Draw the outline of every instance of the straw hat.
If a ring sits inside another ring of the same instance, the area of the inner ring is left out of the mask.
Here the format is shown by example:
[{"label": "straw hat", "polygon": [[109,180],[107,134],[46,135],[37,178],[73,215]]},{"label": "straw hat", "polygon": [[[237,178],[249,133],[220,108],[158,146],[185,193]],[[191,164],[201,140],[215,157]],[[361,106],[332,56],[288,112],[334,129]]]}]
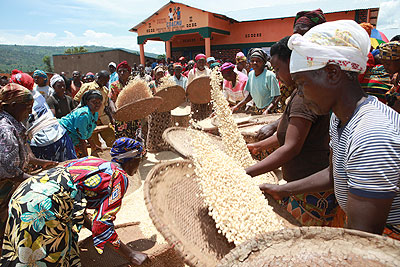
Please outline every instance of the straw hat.
[{"label": "straw hat", "polygon": [[156,110],[163,102],[162,97],[153,97],[149,88],[146,82],[140,79],[133,79],[128,83],[120,93],[115,104],[117,109],[114,115],[114,119],[121,121],[131,121],[145,118],[147,116]]},{"label": "straw hat", "polygon": [[195,79],[188,85],[187,90],[187,94],[188,98],[192,103],[197,104],[205,104],[210,102],[211,100],[211,92],[210,77],[200,77]]},{"label": "straw hat", "polygon": [[174,85],[162,89],[158,91],[155,95],[155,96],[160,97],[163,99],[163,104],[156,110],[159,112],[164,112],[169,111],[174,109],[184,102],[186,97],[186,93],[183,87],[182,87],[178,85]]},{"label": "straw hat", "polygon": [[266,233],[254,239],[247,241],[233,249],[230,253],[223,258],[217,266],[295,266],[400,266],[400,260],[399,256],[400,246],[400,242],[393,239],[360,231],[340,228],[322,227],[299,227],[301,228],[287,229],[270,233]]}]

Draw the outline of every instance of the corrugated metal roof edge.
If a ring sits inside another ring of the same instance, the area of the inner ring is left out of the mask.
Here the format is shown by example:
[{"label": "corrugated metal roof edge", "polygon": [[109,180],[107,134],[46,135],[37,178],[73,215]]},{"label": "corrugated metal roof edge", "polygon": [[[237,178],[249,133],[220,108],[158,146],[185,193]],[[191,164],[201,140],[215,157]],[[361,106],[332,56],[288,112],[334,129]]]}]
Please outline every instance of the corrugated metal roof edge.
[{"label": "corrugated metal roof edge", "polygon": [[[77,55],[95,53],[104,52],[108,52],[116,50],[120,50],[125,52],[137,55],[140,55],[140,52],[138,51],[122,48],[109,48],[111,49],[107,49],[96,51],[85,52],[73,54],[55,54],[51,56],[60,56],[73,55]],[[154,58],[156,59],[158,55],[154,53],[151,53],[145,52],[145,56],[147,57]]]},{"label": "corrugated metal roof edge", "polygon": [[[292,18],[296,17],[296,15],[292,16],[278,17],[274,17],[263,19],[248,20],[238,21],[239,22],[250,22],[259,21],[275,19],[279,19]],[[324,14],[329,14],[334,13],[345,12],[361,10],[370,9],[379,9],[379,7],[367,7],[365,8],[353,9],[337,11],[328,12],[324,12]],[[249,10],[248,8],[247,10]]]}]

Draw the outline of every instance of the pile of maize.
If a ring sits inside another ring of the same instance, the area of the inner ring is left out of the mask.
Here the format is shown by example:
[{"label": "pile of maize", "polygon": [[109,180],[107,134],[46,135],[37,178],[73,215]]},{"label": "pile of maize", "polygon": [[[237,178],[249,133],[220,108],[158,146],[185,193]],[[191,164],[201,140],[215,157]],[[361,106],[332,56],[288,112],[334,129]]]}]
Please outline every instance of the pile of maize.
[{"label": "pile of maize", "polygon": [[194,152],[194,159],[195,171],[202,192],[202,196],[209,210],[209,214],[214,220],[219,232],[223,234],[229,242],[233,242],[237,245],[262,233],[266,232],[279,230],[283,228],[283,223],[268,204],[267,200],[259,189],[258,184],[254,183],[252,178],[246,174],[244,168],[233,159],[213,144],[207,135],[201,132],[193,130],[188,130],[192,132],[192,145]]}]

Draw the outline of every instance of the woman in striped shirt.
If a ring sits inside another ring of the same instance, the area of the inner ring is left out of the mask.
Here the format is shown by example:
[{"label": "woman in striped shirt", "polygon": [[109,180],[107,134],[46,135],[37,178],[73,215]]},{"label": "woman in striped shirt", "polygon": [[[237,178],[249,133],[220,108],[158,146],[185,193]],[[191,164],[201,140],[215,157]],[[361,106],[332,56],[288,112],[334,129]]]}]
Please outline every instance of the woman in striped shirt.
[{"label": "woman in striped shirt", "polygon": [[327,114],[333,110],[330,126],[330,136],[331,158],[329,167],[306,178],[280,186],[264,184],[260,186],[263,191],[270,194],[276,199],[295,194],[333,189],[339,204],[347,216],[347,227],[376,234],[384,234],[399,239],[400,213],[400,195],[398,186],[400,179],[400,115],[392,109],[382,103],[375,97],[366,95],[359,83],[357,77],[359,73],[365,71],[370,42],[368,34],[355,21],[343,20],[324,23],[313,28],[303,36],[293,35],[289,40],[288,45],[292,50],[290,69],[292,77],[309,107],[318,114]]}]

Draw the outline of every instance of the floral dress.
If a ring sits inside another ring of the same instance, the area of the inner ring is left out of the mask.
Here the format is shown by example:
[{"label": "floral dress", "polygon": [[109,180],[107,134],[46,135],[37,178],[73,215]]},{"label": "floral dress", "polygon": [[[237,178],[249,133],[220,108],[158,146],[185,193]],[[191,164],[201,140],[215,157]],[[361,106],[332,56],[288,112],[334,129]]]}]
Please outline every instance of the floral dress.
[{"label": "floral dress", "polygon": [[88,157],[73,161],[62,167],[57,167],[43,172],[24,181],[17,189],[10,200],[7,225],[2,248],[2,256],[0,263],[3,266],[81,266],[80,262],[78,244],[78,233],[83,224],[85,207],[95,209],[92,230],[94,244],[98,252],[102,253],[106,242],[111,242],[114,246],[119,246],[119,239],[114,229],[113,221],[122,203],[122,199],[127,189],[128,180],[124,171],[112,163],[95,157]]}]

